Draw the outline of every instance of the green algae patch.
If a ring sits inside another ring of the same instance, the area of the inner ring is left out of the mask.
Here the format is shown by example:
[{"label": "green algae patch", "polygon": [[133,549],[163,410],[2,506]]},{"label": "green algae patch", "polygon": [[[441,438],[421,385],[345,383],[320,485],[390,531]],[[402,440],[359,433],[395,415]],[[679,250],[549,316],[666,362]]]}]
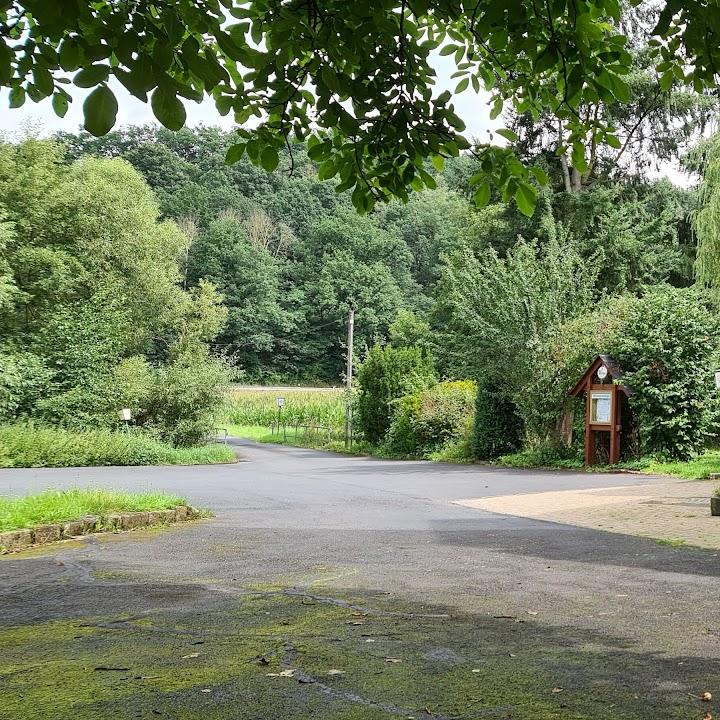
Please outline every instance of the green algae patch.
[{"label": "green algae patch", "polygon": [[[84,720],[166,717],[182,720],[304,718],[342,720],[509,718],[516,720],[583,720],[618,717],[629,720],[651,717],[680,718],[696,711],[682,686],[665,694],[658,692],[658,666],[647,674],[647,658],[619,646],[589,645],[570,635],[555,635],[535,622],[520,623],[486,616],[455,616],[440,609],[397,604],[383,596],[334,598],[256,588],[245,596],[219,599],[208,594],[209,608],[199,603],[181,611],[160,610],[135,616],[76,618],[0,628],[0,685],[3,689],[1,716],[10,720],[74,718]],[[668,677],[678,678],[676,657],[665,668]]]}]

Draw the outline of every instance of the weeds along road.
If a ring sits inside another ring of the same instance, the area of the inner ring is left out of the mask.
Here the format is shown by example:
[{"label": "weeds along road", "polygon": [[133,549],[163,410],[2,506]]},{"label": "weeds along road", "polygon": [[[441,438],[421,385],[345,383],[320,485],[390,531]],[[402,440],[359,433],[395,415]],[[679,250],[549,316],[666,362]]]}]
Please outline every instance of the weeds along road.
[{"label": "weeds along road", "polygon": [[720,697],[718,589],[720,569],[716,552],[663,546],[652,540],[482,512],[451,504],[452,499],[657,482],[647,476],[524,471],[359,458],[237,441],[244,460],[234,465],[201,467],[0,470],[0,493],[30,492],[49,487],[103,485],[126,489],[161,489],[184,494],[191,503],[212,508],[216,518],[167,529],[100,536],[0,560],[0,718],[13,720],[123,718],[331,718],[354,720],[389,718],[701,718],[718,707],[699,698],[707,690]]}]

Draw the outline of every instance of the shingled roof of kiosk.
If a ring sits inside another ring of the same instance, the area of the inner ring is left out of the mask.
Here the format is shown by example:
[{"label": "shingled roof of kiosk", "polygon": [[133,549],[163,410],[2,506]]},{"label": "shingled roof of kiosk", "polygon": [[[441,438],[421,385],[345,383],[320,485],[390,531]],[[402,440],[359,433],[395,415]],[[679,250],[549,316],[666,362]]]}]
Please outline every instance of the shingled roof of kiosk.
[{"label": "shingled roof of kiosk", "polygon": [[585,393],[588,384],[588,380],[596,376],[599,369],[604,366],[607,370],[607,377],[611,382],[615,382],[624,393],[629,396],[634,392],[626,385],[622,383],[623,373],[622,369],[616,361],[608,355],[601,354],[596,356],[574,387],[570,390],[569,395],[577,397]]}]

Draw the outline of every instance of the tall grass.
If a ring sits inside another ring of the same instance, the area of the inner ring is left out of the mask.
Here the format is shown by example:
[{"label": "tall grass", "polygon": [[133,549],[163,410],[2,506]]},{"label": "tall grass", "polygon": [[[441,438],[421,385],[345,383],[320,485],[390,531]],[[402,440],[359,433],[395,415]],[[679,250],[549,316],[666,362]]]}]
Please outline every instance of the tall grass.
[{"label": "tall grass", "polygon": [[176,448],[139,432],[126,433],[103,430],[87,430],[81,431],[21,424],[0,425],[0,467],[59,467],[121,465],[191,465],[235,461],[235,455],[229,447],[217,444],[188,448]]},{"label": "tall grass", "polygon": [[[343,427],[345,416],[345,397],[343,389],[319,390],[309,388],[287,389],[280,390],[256,388],[233,388],[228,391],[226,418],[229,423],[235,425],[269,427],[279,421],[288,425],[319,425],[337,429]],[[279,414],[276,399],[283,396],[285,404]]]},{"label": "tall grass", "polygon": [[45,523],[54,523],[80,519],[87,514],[102,518],[111,513],[170,509],[185,502],[184,498],[161,492],[132,493],[97,489],[71,489],[62,491],[47,491],[37,494],[16,498],[0,497],[0,531],[28,528]]}]

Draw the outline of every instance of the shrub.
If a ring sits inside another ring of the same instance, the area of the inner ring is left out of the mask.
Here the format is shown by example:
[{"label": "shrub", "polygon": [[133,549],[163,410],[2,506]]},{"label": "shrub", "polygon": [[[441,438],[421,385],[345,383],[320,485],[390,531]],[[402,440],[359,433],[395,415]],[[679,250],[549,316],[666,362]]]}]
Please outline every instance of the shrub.
[{"label": "shrub", "polygon": [[707,445],[717,414],[717,393],[714,388],[713,380],[719,333],[718,321],[693,289],[660,288],[653,290],[631,303],[625,322],[610,343],[607,350],[624,369],[624,381],[633,391],[630,402],[639,423],[641,453],[646,454],[661,454],[673,458],[686,459]]},{"label": "shrub", "polygon": [[27,352],[22,353],[0,353],[0,421],[12,420],[30,413],[37,400],[42,397],[46,390],[50,374],[44,366],[41,359],[37,355]]},{"label": "shrub", "polygon": [[426,457],[438,451],[446,445],[457,443],[467,436],[472,424],[477,386],[475,382],[468,380],[442,382],[428,389],[405,396],[397,402],[397,409],[387,435],[387,447],[390,452],[417,457]]},{"label": "shrub", "polygon": [[163,439],[177,446],[191,446],[201,443],[214,433],[218,413],[225,403],[224,389],[230,378],[229,368],[222,359],[211,357],[205,351],[189,352],[182,353],[171,362],[158,369],[156,384],[153,390],[148,411],[148,425],[156,429]]},{"label": "shrub", "polygon": [[77,430],[25,424],[0,425],[0,467],[60,467],[122,465],[199,464],[234,461],[234,453],[225,445],[212,445],[195,448],[178,449],[136,430],[130,433],[101,430]]},{"label": "shrub", "polygon": [[510,400],[498,392],[496,388],[487,383],[482,382],[478,385],[476,401],[472,441],[472,452],[474,457],[484,460],[493,459],[503,455],[517,451],[521,446],[523,424],[516,407]]},{"label": "shrub", "polygon": [[416,347],[397,348],[389,347],[373,346],[358,371],[359,394],[357,407],[359,426],[368,442],[379,442],[384,438],[390,426],[395,401],[407,394],[426,388],[434,382],[435,378],[431,356]]}]

